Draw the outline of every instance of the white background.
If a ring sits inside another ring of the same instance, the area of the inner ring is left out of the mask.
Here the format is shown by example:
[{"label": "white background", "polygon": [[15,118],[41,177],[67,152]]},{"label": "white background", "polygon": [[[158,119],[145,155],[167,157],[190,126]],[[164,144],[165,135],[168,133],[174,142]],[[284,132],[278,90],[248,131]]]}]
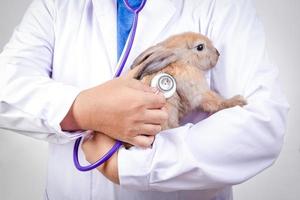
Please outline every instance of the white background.
[{"label": "white background", "polygon": [[[299,115],[300,111],[299,103],[300,99],[299,79],[300,73],[299,67],[300,53],[300,0],[255,0],[258,13],[265,26],[270,57],[279,68],[281,73],[281,80],[284,90],[288,97],[291,108],[289,115],[289,122],[284,146],[281,155],[277,161],[273,166],[249,181],[234,188],[234,192],[235,200],[300,200],[300,137],[298,129],[300,125]],[[6,200],[25,199],[35,200],[42,199],[47,169],[47,143],[16,134],[4,132],[0,132],[0,200]],[[9,39],[15,26],[19,23],[25,11],[31,0],[1,0],[0,5],[0,50]]]}]

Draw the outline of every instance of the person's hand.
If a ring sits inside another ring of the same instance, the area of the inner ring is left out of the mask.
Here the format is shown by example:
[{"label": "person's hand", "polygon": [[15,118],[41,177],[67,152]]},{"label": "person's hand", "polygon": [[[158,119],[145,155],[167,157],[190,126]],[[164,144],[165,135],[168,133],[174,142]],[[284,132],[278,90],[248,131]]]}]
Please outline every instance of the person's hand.
[{"label": "person's hand", "polygon": [[[90,163],[94,163],[100,158],[108,152],[114,144],[115,140],[111,138],[104,134],[98,132],[93,134],[94,135],[90,138],[85,140],[82,145],[82,149],[85,155],[86,160]],[[111,158],[97,168],[104,176],[113,182],[119,185],[118,166],[117,159],[118,153],[117,151]]]},{"label": "person's hand", "polygon": [[64,130],[76,129],[89,130],[93,130],[104,133],[113,138],[141,147],[149,147],[152,143],[155,135],[161,131],[162,127],[161,126],[168,120],[168,115],[164,107],[166,103],[166,100],[162,94],[155,94],[156,90],[132,78],[133,73],[129,73],[127,76],[114,79],[96,87],[85,90],[79,94],[67,116],[63,121],[61,125]]}]

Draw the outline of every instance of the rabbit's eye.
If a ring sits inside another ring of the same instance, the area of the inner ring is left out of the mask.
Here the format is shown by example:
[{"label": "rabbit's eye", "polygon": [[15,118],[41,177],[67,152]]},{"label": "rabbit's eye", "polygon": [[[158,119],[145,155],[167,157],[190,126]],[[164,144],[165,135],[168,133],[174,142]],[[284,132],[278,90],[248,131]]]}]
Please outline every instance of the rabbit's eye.
[{"label": "rabbit's eye", "polygon": [[199,44],[197,47],[197,51],[203,51],[204,49],[204,44]]}]

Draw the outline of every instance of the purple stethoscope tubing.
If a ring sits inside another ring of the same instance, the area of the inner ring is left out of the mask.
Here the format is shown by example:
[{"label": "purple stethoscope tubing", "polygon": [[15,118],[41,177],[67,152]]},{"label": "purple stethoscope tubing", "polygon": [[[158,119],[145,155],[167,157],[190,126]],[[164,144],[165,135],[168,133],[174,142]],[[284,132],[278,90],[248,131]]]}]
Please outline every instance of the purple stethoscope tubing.
[{"label": "purple stethoscope tubing", "polygon": [[146,3],[146,0],[142,0],[142,1],[139,7],[135,9],[131,7],[129,3],[128,4],[128,0],[124,0],[125,5],[127,9],[134,13],[134,16],[132,28],[130,32],[128,44],[125,50],[124,56],[122,56],[121,60],[120,64],[121,63],[115,75],[115,78],[120,76],[121,74],[131,51],[135,36],[138,22],[138,15],[141,10],[142,10]]},{"label": "purple stethoscope tubing", "polygon": [[[138,21],[138,16],[139,12],[143,9],[145,5],[147,0],[143,0],[138,8],[134,8],[129,4],[128,0],[124,0],[124,3],[126,7],[130,12],[134,13],[134,17],[131,31],[130,31],[128,43],[123,56],[121,58],[120,64],[115,74],[114,78],[116,78],[120,76],[123,70],[132,48],[136,32]],[[101,165],[105,162],[122,146],[122,142],[117,140],[113,147],[107,152],[104,156],[94,163],[86,166],[82,166],[79,162],[78,156],[78,152],[82,136],[75,141],[73,152],[73,159],[75,167],[80,171],[89,171],[94,169]]]}]

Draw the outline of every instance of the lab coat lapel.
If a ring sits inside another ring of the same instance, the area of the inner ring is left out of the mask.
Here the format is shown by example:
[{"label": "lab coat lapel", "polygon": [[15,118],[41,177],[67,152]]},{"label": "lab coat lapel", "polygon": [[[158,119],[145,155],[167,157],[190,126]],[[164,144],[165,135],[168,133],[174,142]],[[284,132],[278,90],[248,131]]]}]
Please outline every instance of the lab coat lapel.
[{"label": "lab coat lapel", "polygon": [[[148,47],[154,44],[159,36],[162,32],[174,14],[176,9],[172,2],[169,0],[160,1],[162,0],[148,0],[145,6],[139,15],[139,18],[136,35],[132,49],[125,67],[124,71],[128,70],[131,64],[135,57]],[[116,14],[116,1],[112,0],[92,0],[95,14],[98,20],[106,50],[110,65],[114,72],[117,64],[117,57]]]},{"label": "lab coat lapel", "polygon": [[113,72],[115,68],[117,63],[117,35],[116,30],[117,32],[116,23],[116,1],[112,0],[92,0],[93,4],[94,12],[94,14],[96,17],[102,34],[101,35],[104,45],[105,51],[109,61],[112,70]]},{"label": "lab coat lapel", "polygon": [[170,21],[176,10],[173,4],[170,0],[148,0],[145,6],[144,10],[141,11],[139,19],[138,31],[137,34],[138,38],[137,38],[139,43],[143,45],[144,47],[148,47],[154,43],[158,38],[165,28]]}]

